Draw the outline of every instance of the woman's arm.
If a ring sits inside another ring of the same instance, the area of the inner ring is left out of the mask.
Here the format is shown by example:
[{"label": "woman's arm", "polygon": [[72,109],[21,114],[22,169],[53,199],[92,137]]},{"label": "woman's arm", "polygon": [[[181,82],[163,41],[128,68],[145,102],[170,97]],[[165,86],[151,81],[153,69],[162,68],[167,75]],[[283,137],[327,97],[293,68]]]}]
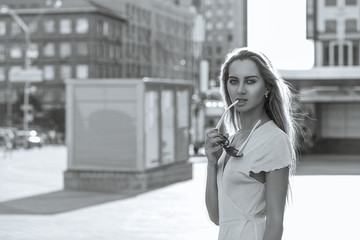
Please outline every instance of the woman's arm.
[{"label": "woman's arm", "polygon": [[220,134],[217,129],[213,129],[206,133],[205,148],[205,152],[208,160],[207,173],[206,190],[205,195],[205,199],[206,205],[210,219],[217,225],[219,224],[219,212],[218,199],[217,176],[217,164],[222,152],[222,148],[224,141],[223,135]]},{"label": "woman's arm", "polygon": [[205,201],[209,216],[212,222],[213,222],[217,225],[219,225],[219,215],[218,202],[218,198],[217,177],[217,164],[211,164],[209,160],[207,168],[207,177],[206,186]]},{"label": "woman's arm", "polygon": [[266,228],[264,238],[264,240],[281,240],[283,232],[283,222],[286,200],[287,193],[289,180],[289,167],[284,168],[280,169],[269,172],[266,173],[266,193],[265,193],[267,209],[266,218]]}]

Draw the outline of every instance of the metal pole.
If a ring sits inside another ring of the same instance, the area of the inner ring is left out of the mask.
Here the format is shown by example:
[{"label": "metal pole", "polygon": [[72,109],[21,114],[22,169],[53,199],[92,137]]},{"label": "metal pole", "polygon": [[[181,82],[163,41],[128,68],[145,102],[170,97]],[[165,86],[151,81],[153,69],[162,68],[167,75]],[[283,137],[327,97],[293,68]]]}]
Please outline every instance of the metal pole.
[{"label": "metal pole", "polygon": [[[24,115],[23,116],[23,128],[25,132],[24,146],[25,148],[29,146],[27,146],[26,135],[28,131],[28,124],[29,116],[28,118],[29,112],[29,101],[30,87],[31,83],[29,79],[25,79],[24,94],[24,104],[23,111]],[[24,29],[25,37],[25,49],[24,47],[25,53],[24,57],[25,61],[24,68],[25,70],[29,69],[30,65],[30,59],[28,53],[29,48],[30,44],[30,32],[28,27],[26,32]]]},{"label": "metal pole", "polygon": [[6,114],[7,118],[6,119],[7,125],[8,127],[12,127],[12,84],[9,77],[7,79],[7,105],[6,110],[7,108]]},{"label": "metal pole", "polygon": [[[0,5],[0,13],[9,14],[22,29],[23,29],[25,37],[24,58],[24,70],[29,69],[31,64],[31,60],[28,52],[30,47],[31,42],[30,37],[30,28],[17,13],[6,5]],[[24,113],[23,118],[23,127],[26,134],[28,130],[29,110],[29,99],[31,83],[29,79],[25,79],[24,94],[24,104],[23,109]],[[7,110],[8,124],[11,125],[12,121],[12,103],[10,98],[8,101]],[[59,8],[62,4],[62,0],[46,0],[46,4],[55,8]],[[8,87],[8,93],[9,93],[8,97],[12,96],[12,86],[9,78]],[[45,10],[42,10],[35,20],[37,21],[42,14],[45,13]],[[27,147],[26,135],[24,141],[24,147]]]},{"label": "metal pole", "polygon": [[[24,32],[25,37],[24,58],[24,70],[27,70],[30,66],[30,59],[28,53],[29,48],[30,44],[30,30],[28,26],[18,14],[13,10],[7,7],[7,11],[9,14],[23,30]],[[25,133],[25,135],[23,141],[23,145],[26,149],[27,145],[26,137],[28,130],[28,123],[29,97],[30,81],[27,79],[25,79],[24,93],[23,118],[23,129]]]}]

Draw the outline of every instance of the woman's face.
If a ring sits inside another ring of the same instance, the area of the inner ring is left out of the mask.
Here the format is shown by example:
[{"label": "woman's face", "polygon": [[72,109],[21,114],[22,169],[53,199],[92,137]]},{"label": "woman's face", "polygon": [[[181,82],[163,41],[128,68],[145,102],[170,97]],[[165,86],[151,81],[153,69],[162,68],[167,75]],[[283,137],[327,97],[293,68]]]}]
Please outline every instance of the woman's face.
[{"label": "woman's face", "polygon": [[250,60],[237,60],[232,62],[229,68],[229,76],[226,84],[229,95],[232,102],[239,100],[235,107],[237,111],[242,112],[246,112],[254,110],[262,110],[264,106],[264,102],[266,89],[264,80],[261,76],[258,68],[254,62]]}]

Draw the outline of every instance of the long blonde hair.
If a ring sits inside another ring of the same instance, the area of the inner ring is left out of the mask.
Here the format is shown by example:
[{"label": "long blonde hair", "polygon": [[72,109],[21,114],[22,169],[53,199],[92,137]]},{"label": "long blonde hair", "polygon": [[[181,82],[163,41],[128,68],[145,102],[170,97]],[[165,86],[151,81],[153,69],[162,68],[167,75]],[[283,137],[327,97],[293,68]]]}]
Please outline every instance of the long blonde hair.
[{"label": "long blonde hair", "polygon": [[[274,121],[277,126],[287,134],[291,144],[292,149],[293,161],[291,167],[291,172],[295,173],[297,158],[297,133],[300,128],[294,107],[295,101],[294,88],[280,76],[278,72],[273,67],[269,59],[262,53],[245,48],[237,48],[228,53],[223,64],[222,64],[219,78],[220,82],[220,88],[222,96],[227,107],[232,103],[227,88],[227,82],[229,75],[229,68],[232,62],[239,60],[243,60],[247,59],[253,61],[257,66],[261,75],[265,82],[266,87],[270,90],[268,97],[264,104],[264,108],[270,119]],[[239,122],[239,114],[232,108],[226,117],[225,122],[227,128],[231,133],[240,129]]]}]

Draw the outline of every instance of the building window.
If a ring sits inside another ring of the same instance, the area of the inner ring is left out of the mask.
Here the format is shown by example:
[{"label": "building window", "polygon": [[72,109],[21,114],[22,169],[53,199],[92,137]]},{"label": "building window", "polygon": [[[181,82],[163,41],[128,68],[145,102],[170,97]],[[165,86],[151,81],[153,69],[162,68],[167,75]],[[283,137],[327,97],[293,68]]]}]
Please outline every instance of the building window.
[{"label": "building window", "polygon": [[221,46],[217,46],[216,48],[216,52],[217,54],[221,54],[222,53],[222,49]]},{"label": "building window", "polygon": [[43,55],[47,57],[51,57],[55,55],[55,47],[54,43],[46,43],[44,47],[43,48]]},{"label": "building window", "polygon": [[103,48],[104,58],[107,59],[109,58],[109,48],[108,44],[104,43],[102,45]]},{"label": "building window", "polygon": [[345,21],[345,31],[348,33],[352,33],[357,32],[357,20],[355,19],[349,19]]},{"label": "building window", "polygon": [[205,15],[207,19],[211,18],[213,16],[213,12],[209,10],[207,11],[206,11]]},{"label": "building window", "polygon": [[29,46],[28,53],[28,57],[32,59],[37,59],[39,55],[39,51],[38,44],[34,43],[31,43]]},{"label": "building window", "polygon": [[50,19],[48,20],[46,20],[43,22],[44,30],[46,33],[54,33],[55,31],[55,21]]},{"label": "building window", "polygon": [[115,59],[119,61],[120,61],[122,57],[121,48],[120,46],[115,46],[115,51],[116,51],[115,55]]},{"label": "building window", "polygon": [[79,42],[78,41],[76,50],[77,52],[77,56],[88,56],[88,47],[87,42]]},{"label": "building window", "polygon": [[76,20],[76,33],[82,34],[87,33],[89,28],[89,24],[88,19],[84,18],[80,18]]},{"label": "building window", "polygon": [[0,36],[4,36],[6,33],[6,22],[4,21],[0,21]]},{"label": "building window", "polygon": [[19,77],[16,76],[18,72],[20,72],[24,70],[23,66],[17,66],[19,65],[14,66],[14,65],[10,67],[8,73],[8,78],[11,82],[13,78],[15,79]]},{"label": "building window", "polygon": [[56,95],[55,89],[51,89],[51,90],[44,91],[43,100],[45,102],[53,102],[55,99],[55,93]]},{"label": "building window", "polygon": [[345,3],[347,6],[352,6],[357,5],[357,0],[346,0]]},{"label": "building window", "polygon": [[343,65],[345,66],[349,65],[349,53],[348,55],[349,46],[346,44],[342,46],[343,48]]},{"label": "building window", "polygon": [[10,50],[10,57],[14,59],[18,59],[22,57],[23,53],[22,55],[22,49],[21,45],[15,44],[17,45],[12,45],[11,49]]},{"label": "building window", "polygon": [[325,2],[325,6],[336,6],[336,0],[326,0]]},{"label": "building window", "polygon": [[307,38],[313,38],[314,36],[314,23],[313,19],[308,18],[307,21],[307,29],[306,34],[307,32]]},{"label": "building window", "polygon": [[72,49],[71,47],[71,43],[67,42],[63,42],[61,43],[60,44],[60,48],[59,53],[61,58],[66,58],[71,56]]},{"label": "building window", "polygon": [[103,32],[103,36],[109,36],[109,26],[108,22],[104,21],[103,24],[103,29],[102,27]]},{"label": "building window", "polygon": [[38,26],[37,22],[31,22],[29,25],[30,34],[31,33],[36,33],[38,30]]},{"label": "building window", "polygon": [[339,44],[335,45],[333,49],[334,49],[334,65],[337,66],[339,65],[339,45],[337,45]]},{"label": "building window", "polygon": [[76,78],[80,79],[84,79],[88,78],[88,65],[77,65],[76,68]]},{"label": "building window", "polygon": [[226,27],[228,28],[226,29],[233,29],[234,27],[234,22],[232,21],[230,21],[228,22]]},{"label": "building window", "polygon": [[5,68],[4,67],[0,67],[0,81],[5,81]]},{"label": "building window", "polygon": [[336,20],[326,20],[325,23],[325,32],[328,33],[336,33],[336,24],[337,24]]},{"label": "building window", "polygon": [[207,53],[208,55],[212,55],[212,48],[213,47],[209,46],[207,48]]},{"label": "building window", "polygon": [[213,24],[211,23],[207,23],[206,26],[207,31],[208,30],[212,30],[213,28]]},{"label": "building window", "polygon": [[63,34],[70,34],[72,31],[71,24],[71,20],[69,19],[61,19],[60,22],[60,33]]},{"label": "building window", "polygon": [[53,65],[45,65],[43,69],[44,79],[48,81],[54,80],[55,78],[55,69]]},{"label": "building window", "polygon": [[219,29],[223,29],[223,25],[224,26],[222,22],[217,22],[216,24],[216,28]]},{"label": "building window", "polygon": [[323,59],[322,63],[323,61],[323,66],[329,66],[330,62],[329,47],[329,42],[324,42],[323,45],[323,57],[322,61]]},{"label": "building window", "polygon": [[4,62],[6,59],[6,55],[5,46],[2,44],[0,44],[0,62]]},{"label": "building window", "polygon": [[359,46],[360,44],[357,42],[353,42],[353,51],[352,49],[353,55],[353,64],[354,66],[358,66],[359,64]]},{"label": "building window", "polygon": [[116,25],[114,29],[115,40],[116,39],[121,39],[121,27]]},{"label": "building window", "polygon": [[109,48],[109,59],[114,60],[115,58],[115,47],[112,45],[110,45]]},{"label": "building window", "polygon": [[101,36],[102,34],[102,21],[100,20],[99,19],[96,23],[96,35]]},{"label": "building window", "polygon": [[60,68],[60,78],[63,80],[70,79],[72,77],[71,66],[67,65],[61,65]]},{"label": "building window", "polygon": [[314,0],[307,0],[306,3],[306,11],[308,16],[310,15],[311,17],[314,13]]},{"label": "building window", "polygon": [[11,36],[15,36],[20,35],[21,31],[21,29],[19,25],[15,22],[12,22],[11,25]]},{"label": "building window", "polygon": [[104,57],[104,52],[102,44],[103,45],[102,43],[97,43],[96,45],[97,53],[97,57],[102,58]]}]

